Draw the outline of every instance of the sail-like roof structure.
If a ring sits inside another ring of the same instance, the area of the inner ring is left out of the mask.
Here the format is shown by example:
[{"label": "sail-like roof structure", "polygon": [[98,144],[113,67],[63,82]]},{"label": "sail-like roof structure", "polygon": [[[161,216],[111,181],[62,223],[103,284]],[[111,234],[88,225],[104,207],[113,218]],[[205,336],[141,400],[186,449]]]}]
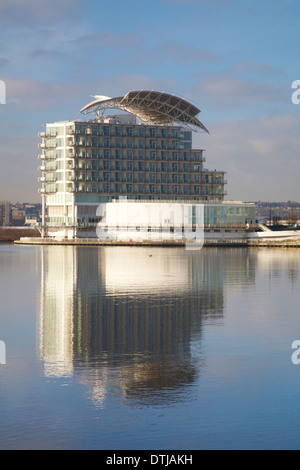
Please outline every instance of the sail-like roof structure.
[{"label": "sail-like roof structure", "polygon": [[208,133],[208,131],[196,116],[200,113],[199,109],[189,102],[174,95],[168,94],[164,92],[150,91],[131,91],[120,97],[112,98],[105,96],[95,96],[95,100],[85,106],[81,110],[82,115],[92,113],[99,119],[107,109],[116,109],[128,112],[136,116],[143,123],[155,125],[169,125],[173,124],[186,125],[196,131],[200,131]]}]

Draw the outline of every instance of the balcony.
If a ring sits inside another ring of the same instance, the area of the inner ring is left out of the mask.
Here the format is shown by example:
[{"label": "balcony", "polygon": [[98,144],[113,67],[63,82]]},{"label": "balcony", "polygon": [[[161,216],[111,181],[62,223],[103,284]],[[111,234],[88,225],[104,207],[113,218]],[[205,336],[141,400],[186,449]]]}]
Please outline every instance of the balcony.
[{"label": "balcony", "polygon": [[39,148],[44,149],[53,149],[57,147],[57,143],[55,142],[51,142],[47,143],[47,142],[45,143],[39,143],[38,146]]},{"label": "balcony", "polygon": [[57,135],[57,131],[52,129],[51,131],[47,130],[44,134],[45,134],[44,137],[47,138],[55,138]]},{"label": "balcony", "polygon": [[43,168],[45,169],[40,171],[50,172],[54,172],[56,171],[56,167],[45,167]]}]

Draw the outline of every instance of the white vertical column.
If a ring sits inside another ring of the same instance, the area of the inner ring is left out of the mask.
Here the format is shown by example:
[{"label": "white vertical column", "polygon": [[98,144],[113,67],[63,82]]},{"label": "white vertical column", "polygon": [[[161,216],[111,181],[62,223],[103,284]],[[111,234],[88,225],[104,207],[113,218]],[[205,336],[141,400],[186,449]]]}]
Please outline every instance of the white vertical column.
[{"label": "white vertical column", "polygon": [[[64,176],[64,199],[63,197],[64,203],[64,222],[65,228],[68,224],[68,215],[67,210],[66,191],[66,123],[64,123],[64,131],[63,140],[64,148],[63,146],[64,164],[64,168],[63,172]],[[66,229],[65,231],[65,237],[67,234]]]},{"label": "white vertical column", "polygon": [[45,194],[42,194],[42,238],[44,238],[46,233],[45,228]]}]

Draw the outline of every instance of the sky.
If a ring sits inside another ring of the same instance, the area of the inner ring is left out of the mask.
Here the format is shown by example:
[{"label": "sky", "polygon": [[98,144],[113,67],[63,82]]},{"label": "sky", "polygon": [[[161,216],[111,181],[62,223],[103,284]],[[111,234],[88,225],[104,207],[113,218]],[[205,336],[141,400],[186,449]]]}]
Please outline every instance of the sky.
[{"label": "sky", "polygon": [[189,100],[201,110],[199,118],[210,134],[194,133],[194,148],[205,148],[206,168],[226,171],[228,200],[259,201],[300,201],[300,105],[292,103],[292,83],[300,78],[298,45],[300,34],[300,0],[84,0],[0,0],[0,83],[5,84],[5,103],[0,89],[0,200],[27,202],[40,202],[38,175],[38,133],[46,122],[81,119],[80,109],[91,100],[93,95],[120,96],[131,90],[151,90],[164,91]]}]

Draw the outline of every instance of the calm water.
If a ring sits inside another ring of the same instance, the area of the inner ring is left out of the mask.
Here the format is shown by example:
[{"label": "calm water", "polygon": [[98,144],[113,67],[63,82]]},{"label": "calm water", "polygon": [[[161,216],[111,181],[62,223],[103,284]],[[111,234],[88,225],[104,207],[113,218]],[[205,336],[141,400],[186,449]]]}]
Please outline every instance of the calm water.
[{"label": "calm water", "polygon": [[181,248],[71,247],[23,247],[3,244],[0,248],[0,339],[6,344],[6,364],[0,364],[0,449],[191,449],[300,449],[300,367],[292,364],[292,342],[300,337],[300,251],[275,249],[206,249],[191,252]]}]

